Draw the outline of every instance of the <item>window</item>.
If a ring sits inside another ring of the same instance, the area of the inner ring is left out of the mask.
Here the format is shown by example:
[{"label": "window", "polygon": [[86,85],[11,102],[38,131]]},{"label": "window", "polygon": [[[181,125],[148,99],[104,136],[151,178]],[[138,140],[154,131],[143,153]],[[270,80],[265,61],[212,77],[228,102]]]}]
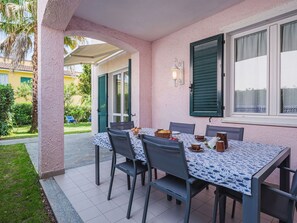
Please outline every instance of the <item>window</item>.
[{"label": "window", "polygon": [[8,74],[0,74],[0,84],[3,85],[7,85],[8,83]]},{"label": "window", "polygon": [[234,94],[234,112],[259,113],[266,113],[266,109],[267,81],[267,30],[262,31],[246,35],[235,39],[235,67],[234,76],[235,81],[234,85],[235,89]]},{"label": "window", "polygon": [[280,113],[286,114],[293,113],[297,114],[297,65],[296,61],[297,55],[297,21],[292,22],[281,25],[280,33],[281,39],[280,68],[280,76],[281,74],[280,83],[281,87],[280,88]]},{"label": "window", "polygon": [[21,77],[20,81],[22,82],[20,83],[28,83],[32,81],[32,78],[25,77]]},{"label": "window", "polygon": [[253,117],[266,118],[271,117],[292,118],[297,117],[297,65],[296,61],[297,55],[297,16],[279,21],[254,29],[232,35],[230,39],[231,43],[231,53],[230,51],[231,64],[230,69],[231,73],[231,77],[228,83],[230,88],[230,117]]},{"label": "window", "polygon": [[123,72],[118,72],[114,74],[113,75],[113,108],[112,106],[113,112],[113,121],[117,122],[124,121],[128,121],[129,119],[129,78],[128,71],[121,71]]},{"label": "window", "polygon": [[191,82],[190,101],[190,116],[211,117],[223,117],[223,104],[222,106],[223,96],[222,92],[223,86],[223,35],[221,34],[206,39],[195,42],[190,44],[191,70],[192,78]]}]

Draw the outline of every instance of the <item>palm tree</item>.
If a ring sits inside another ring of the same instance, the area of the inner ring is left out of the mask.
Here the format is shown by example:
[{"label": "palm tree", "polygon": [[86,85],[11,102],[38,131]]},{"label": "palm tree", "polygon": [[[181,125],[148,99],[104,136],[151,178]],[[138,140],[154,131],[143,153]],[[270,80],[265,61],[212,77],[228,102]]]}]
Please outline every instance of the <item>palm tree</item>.
[{"label": "palm tree", "polygon": [[[31,127],[29,132],[33,133],[39,131],[37,130],[38,124],[38,102],[37,97],[38,75],[37,42],[37,0],[5,0],[7,1],[2,0],[0,4],[0,12],[2,17],[0,23],[0,29],[4,31],[7,35],[6,39],[0,44],[0,52],[2,52],[5,58],[10,58],[14,67],[17,67],[20,63],[24,61],[27,54],[30,50],[33,50],[32,61],[33,70],[32,105],[32,120]],[[72,49],[76,47],[79,41],[83,41],[83,37],[65,37],[65,43]]]}]

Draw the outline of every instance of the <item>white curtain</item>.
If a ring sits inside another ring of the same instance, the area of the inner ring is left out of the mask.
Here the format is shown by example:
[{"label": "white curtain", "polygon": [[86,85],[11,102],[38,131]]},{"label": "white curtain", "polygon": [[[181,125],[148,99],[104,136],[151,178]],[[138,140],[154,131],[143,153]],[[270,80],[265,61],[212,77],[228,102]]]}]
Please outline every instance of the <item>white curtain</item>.
[{"label": "white curtain", "polygon": [[236,61],[239,61],[248,59],[265,55],[267,54],[267,34],[266,30],[264,31],[263,31],[247,35],[236,39]]},{"label": "white curtain", "polygon": [[281,25],[281,100],[280,113],[297,113],[297,65],[296,61],[297,55],[297,21],[296,21]]},{"label": "white curtain", "polygon": [[258,32],[235,39],[235,76],[234,109],[235,112],[253,113],[266,113],[266,108],[267,76],[267,34],[266,30]]}]

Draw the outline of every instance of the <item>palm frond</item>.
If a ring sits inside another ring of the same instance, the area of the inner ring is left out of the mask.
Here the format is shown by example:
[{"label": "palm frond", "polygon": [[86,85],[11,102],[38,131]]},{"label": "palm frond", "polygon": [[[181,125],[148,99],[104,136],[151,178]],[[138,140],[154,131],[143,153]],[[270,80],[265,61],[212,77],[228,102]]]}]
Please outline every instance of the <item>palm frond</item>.
[{"label": "palm frond", "polygon": [[0,44],[0,52],[2,52],[4,57],[4,58],[8,58],[10,56],[12,49],[13,44],[14,44],[16,38],[16,34],[15,33],[11,33],[11,34],[7,36],[5,40]]},{"label": "palm frond", "polygon": [[19,4],[10,2],[5,4],[4,3],[0,4],[2,10],[0,11],[2,16],[2,20],[0,24],[0,28],[8,35],[0,45],[0,50],[3,54],[5,58],[11,57],[12,61],[13,67],[15,67],[21,62],[25,60],[26,55],[32,46],[32,39],[34,31],[34,27],[36,24],[36,7],[36,0],[26,0],[28,1],[23,1]]},{"label": "palm frond", "polygon": [[12,46],[11,54],[12,64],[13,62],[13,67],[15,67],[23,61],[25,60],[26,55],[32,47],[32,42],[31,38],[27,33],[23,32],[19,34],[18,34]]},{"label": "palm frond", "polygon": [[85,43],[85,39],[84,37],[76,36],[65,36],[64,39],[64,45],[68,46],[69,48],[73,50],[75,48],[79,45],[81,45]]}]

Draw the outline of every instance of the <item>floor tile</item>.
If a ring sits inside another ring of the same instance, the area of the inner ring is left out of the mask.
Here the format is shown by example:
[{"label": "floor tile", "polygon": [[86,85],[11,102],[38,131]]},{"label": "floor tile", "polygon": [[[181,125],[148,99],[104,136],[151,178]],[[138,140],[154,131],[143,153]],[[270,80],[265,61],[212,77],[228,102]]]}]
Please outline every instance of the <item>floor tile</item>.
[{"label": "floor tile", "polygon": [[109,221],[113,223],[118,221],[124,218],[126,218],[126,211],[123,210],[119,207],[118,207],[111,210],[110,211],[105,213],[104,215]]},{"label": "floor tile", "polygon": [[88,208],[79,212],[78,213],[84,222],[86,222],[92,219],[102,215],[100,211],[95,207],[92,207]]},{"label": "floor tile", "polygon": [[[101,166],[101,183],[98,187],[95,183],[94,165],[90,165],[73,169],[66,170],[66,174],[55,177],[56,181],[70,201],[72,205],[82,218],[84,222],[91,223],[103,223],[107,222],[128,223],[136,223],[142,221],[144,204],[146,191],[146,186],[141,185],[140,179],[137,179],[130,220],[126,219],[126,214],[129,200],[130,192],[127,188],[127,180],[126,175],[118,171],[115,177],[112,193],[111,200],[107,202],[107,195],[109,187],[110,173],[110,162],[104,162]],[[152,223],[162,223],[183,222],[185,209],[184,204],[176,205],[175,200],[167,201],[165,194],[153,188],[152,187],[147,216],[147,222]],[[190,222],[201,223],[211,223],[214,200],[214,195],[215,187],[210,185],[209,190],[204,190],[196,196],[192,198],[190,218]],[[240,223],[242,220],[242,205],[237,202],[236,207],[235,218],[231,219],[232,200],[228,198],[226,210],[226,223]],[[267,215],[261,213],[261,222],[266,223],[273,223],[278,221]],[[165,174],[158,172],[159,177]],[[295,216],[294,222],[297,223],[297,217]]]}]

